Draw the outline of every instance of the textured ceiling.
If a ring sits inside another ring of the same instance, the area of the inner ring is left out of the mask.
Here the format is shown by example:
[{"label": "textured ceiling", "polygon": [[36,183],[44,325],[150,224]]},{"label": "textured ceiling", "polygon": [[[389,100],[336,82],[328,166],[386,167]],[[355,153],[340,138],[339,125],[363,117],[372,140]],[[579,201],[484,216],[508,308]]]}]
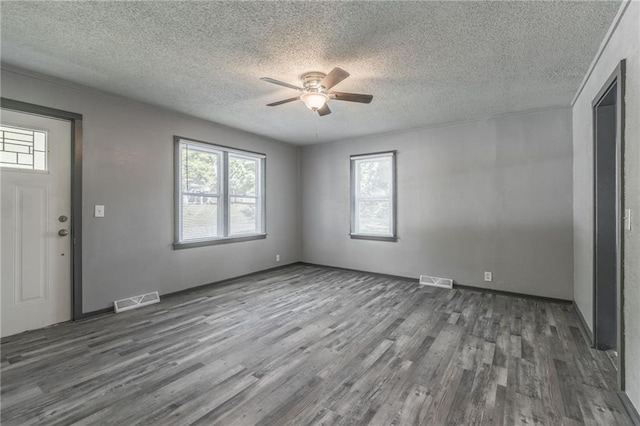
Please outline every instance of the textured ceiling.
[{"label": "textured ceiling", "polygon": [[[163,2],[1,2],[1,61],[148,103],[292,143],[305,144],[483,118],[510,112],[569,105],[619,6],[617,2]],[[264,104],[297,95],[295,91],[259,81],[264,75],[298,85],[301,73],[316,70],[327,72],[337,65],[352,74],[334,90],[374,94],[371,105],[330,101],[333,114],[320,118],[297,101],[270,109]]]}]

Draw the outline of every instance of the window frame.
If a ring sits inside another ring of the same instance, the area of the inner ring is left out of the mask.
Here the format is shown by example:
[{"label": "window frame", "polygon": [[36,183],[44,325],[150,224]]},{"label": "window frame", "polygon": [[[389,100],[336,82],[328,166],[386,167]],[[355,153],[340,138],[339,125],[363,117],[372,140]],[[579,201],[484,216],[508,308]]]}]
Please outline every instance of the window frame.
[{"label": "window frame", "polygon": [[[179,136],[174,136],[174,236],[173,249],[181,249],[263,239],[267,238],[266,223],[266,154],[226,146]],[[221,236],[184,240],[182,236],[182,198],[184,193],[182,189],[182,166],[181,149],[183,145],[187,145],[200,148],[204,151],[219,154],[219,175],[217,200],[221,211],[218,216],[218,229]],[[258,232],[248,233],[230,234],[230,200],[233,196],[229,193],[229,154],[241,157],[256,160],[257,167],[256,180],[257,192],[256,197],[256,215],[258,223]]]},{"label": "window frame", "polygon": [[[391,151],[386,151],[353,155],[350,156],[350,194],[351,198],[350,203],[351,210],[350,214],[351,222],[349,235],[353,239],[396,242],[398,238],[397,235],[397,150]],[[392,181],[391,185],[390,206],[391,215],[390,222],[391,234],[369,234],[357,232],[357,205],[359,198],[357,192],[357,163],[359,160],[383,158],[391,157],[391,177]]]}]

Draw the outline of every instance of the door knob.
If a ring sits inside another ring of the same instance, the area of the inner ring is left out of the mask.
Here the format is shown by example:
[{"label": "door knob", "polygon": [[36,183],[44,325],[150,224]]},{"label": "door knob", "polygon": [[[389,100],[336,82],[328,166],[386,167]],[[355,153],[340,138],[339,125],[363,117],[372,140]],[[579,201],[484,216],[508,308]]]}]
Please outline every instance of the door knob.
[{"label": "door knob", "polygon": [[58,235],[61,236],[67,236],[69,233],[70,232],[66,229],[61,229],[58,231]]}]

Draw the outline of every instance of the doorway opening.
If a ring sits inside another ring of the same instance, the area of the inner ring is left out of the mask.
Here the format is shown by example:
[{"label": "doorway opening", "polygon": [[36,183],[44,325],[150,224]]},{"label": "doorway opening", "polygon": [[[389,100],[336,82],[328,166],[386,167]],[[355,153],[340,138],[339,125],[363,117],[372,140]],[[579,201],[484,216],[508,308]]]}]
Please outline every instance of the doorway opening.
[{"label": "doorway opening", "polygon": [[622,262],[623,254],[622,223],[623,201],[623,141],[624,119],[623,99],[624,77],[624,62],[621,62],[595,98],[592,104],[593,112],[594,158],[594,280],[593,343],[595,348],[608,351],[618,371],[618,382],[620,390],[624,389],[624,364],[623,279]]}]

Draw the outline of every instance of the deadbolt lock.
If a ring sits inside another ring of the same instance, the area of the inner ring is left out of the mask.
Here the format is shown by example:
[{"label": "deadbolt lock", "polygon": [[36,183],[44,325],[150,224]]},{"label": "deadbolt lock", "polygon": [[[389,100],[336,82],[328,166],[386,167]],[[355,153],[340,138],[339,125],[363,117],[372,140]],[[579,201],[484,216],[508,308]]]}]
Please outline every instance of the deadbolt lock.
[{"label": "deadbolt lock", "polygon": [[62,216],[59,216],[58,221],[62,223],[67,222],[68,218],[68,217],[64,215],[60,215]]}]

